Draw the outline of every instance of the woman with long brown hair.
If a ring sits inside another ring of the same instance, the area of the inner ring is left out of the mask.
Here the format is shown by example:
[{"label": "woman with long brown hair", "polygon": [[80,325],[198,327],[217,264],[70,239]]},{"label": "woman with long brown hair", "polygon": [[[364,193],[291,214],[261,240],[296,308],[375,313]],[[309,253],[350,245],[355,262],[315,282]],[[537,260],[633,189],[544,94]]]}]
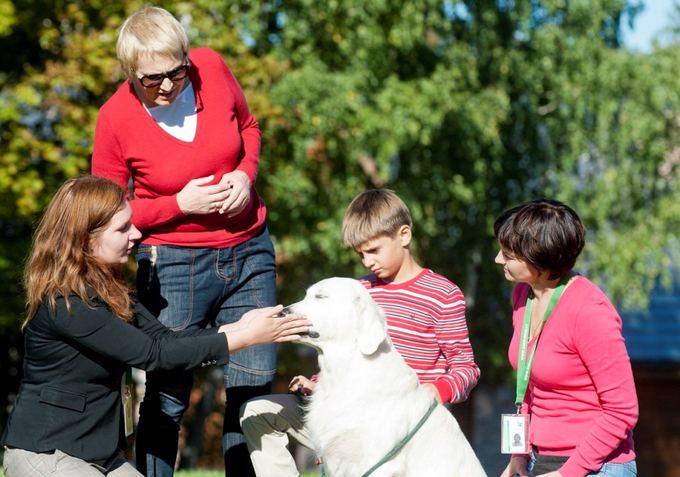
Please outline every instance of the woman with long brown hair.
[{"label": "woman with long brown hair", "polygon": [[133,300],[121,272],[140,234],[131,221],[132,212],[121,187],[106,179],[84,176],[67,181],[54,196],[36,230],[24,277],[27,300],[27,316],[23,326],[25,337],[24,377],[2,440],[6,447],[3,465],[8,477],[26,475],[35,471],[41,475],[96,476],[100,475],[141,476],[126,460],[124,453],[126,432],[121,380],[128,366],[149,370],[166,369],[189,369],[210,364],[227,364],[230,353],[255,344],[290,341],[308,330],[308,322],[298,315],[275,318],[281,306],[251,310],[235,323],[205,330],[173,332],[161,325],[153,315]]}]

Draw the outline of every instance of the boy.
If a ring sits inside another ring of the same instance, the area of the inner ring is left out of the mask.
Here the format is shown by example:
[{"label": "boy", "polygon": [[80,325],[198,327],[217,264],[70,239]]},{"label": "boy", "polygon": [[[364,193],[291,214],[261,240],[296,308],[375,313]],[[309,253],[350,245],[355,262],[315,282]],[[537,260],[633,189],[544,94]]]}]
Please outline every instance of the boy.
[{"label": "boy", "polygon": [[[444,277],[420,266],[411,255],[409,247],[412,236],[412,222],[410,212],[402,200],[393,191],[381,189],[362,192],[350,204],[343,219],[342,232],[343,243],[357,251],[363,264],[371,273],[360,279],[374,300],[384,311],[389,335],[396,349],[416,373],[422,385],[431,391],[438,401],[448,406],[465,400],[479,379],[479,369],[475,363],[464,315],[465,305],[463,294],[458,287]],[[296,396],[290,394],[266,396],[249,401],[241,408],[241,423],[257,476],[299,476],[295,463],[287,448],[290,436],[303,446],[313,448],[302,420],[302,413]],[[313,392],[314,382],[302,376],[295,376],[288,387],[290,392],[307,395]]]}]

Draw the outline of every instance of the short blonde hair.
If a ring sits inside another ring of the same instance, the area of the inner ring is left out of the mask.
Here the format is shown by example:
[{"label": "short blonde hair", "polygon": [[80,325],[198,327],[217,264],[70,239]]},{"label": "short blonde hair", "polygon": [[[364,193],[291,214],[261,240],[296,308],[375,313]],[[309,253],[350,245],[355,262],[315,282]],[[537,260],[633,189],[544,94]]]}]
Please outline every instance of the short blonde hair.
[{"label": "short blonde hair", "polygon": [[397,195],[394,191],[386,189],[373,189],[361,193],[352,200],[345,213],[342,225],[342,239],[345,246],[356,248],[368,241],[383,236],[394,236],[403,225],[412,226],[411,214],[407,206]]},{"label": "short blonde hair", "polygon": [[176,18],[166,10],[158,7],[147,6],[130,15],[121,26],[117,42],[117,56],[124,71],[128,77],[132,77],[137,67],[139,58],[144,55],[170,56],[180,60],[186,57],[189,47],[189,41],[185,30]]}]

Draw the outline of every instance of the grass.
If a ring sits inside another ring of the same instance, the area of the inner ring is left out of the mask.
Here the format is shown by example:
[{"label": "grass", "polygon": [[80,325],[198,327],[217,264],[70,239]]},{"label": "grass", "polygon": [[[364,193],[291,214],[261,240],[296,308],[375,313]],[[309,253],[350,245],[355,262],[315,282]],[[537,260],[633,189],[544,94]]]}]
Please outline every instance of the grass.
[{"label": "grass", "polygon": [[[224,475],[223,471],[219,470],[192,470],[188,471],[179,471],[175,472],[175,477],[223,477]],[[303,473],[300,477],[318,477],[320,473]],[[0,477],[5,477],[4,471],[0,467]]]},{"label": "grass", "polygon": [[[224,475],[223,471],[219,470],[218,471],[210,470],[193,470],[189,471],[179,471],[175,472],[175,477],[223,477]],[[302,473],[300,477],[319,477],[319,472],[313,473],[309,473]],[[0,474],[0,477],[4,477],[5,476]]]}]

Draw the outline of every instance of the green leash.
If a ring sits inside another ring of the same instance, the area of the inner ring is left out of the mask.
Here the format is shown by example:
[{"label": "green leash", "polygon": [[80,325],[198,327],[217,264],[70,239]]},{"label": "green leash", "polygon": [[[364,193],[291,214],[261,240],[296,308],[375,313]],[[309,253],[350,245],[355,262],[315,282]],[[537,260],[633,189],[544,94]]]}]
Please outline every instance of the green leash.
[{"label": "green leash", "polygon": [[[393,458],[396,454],[400,452],[403,448],[419,430],[429,417],[437,406],[438,402],[434,399],[428,410],[415,427],[379,461],[360,477],[366,477],[373,473],[378,468]],[[325,473],[322,462],[320,466],[320,473],[321,477],[325,477]]]},{"label": "green leash", "polygon": [[410,440],[422,426],[432,413],[437,406],[438,402],[434,399],[428,410],[415,427],[390,451],[377,463],[362,475],[362,477],[366,477],[373,473],[378,468],[395,456]]}]

